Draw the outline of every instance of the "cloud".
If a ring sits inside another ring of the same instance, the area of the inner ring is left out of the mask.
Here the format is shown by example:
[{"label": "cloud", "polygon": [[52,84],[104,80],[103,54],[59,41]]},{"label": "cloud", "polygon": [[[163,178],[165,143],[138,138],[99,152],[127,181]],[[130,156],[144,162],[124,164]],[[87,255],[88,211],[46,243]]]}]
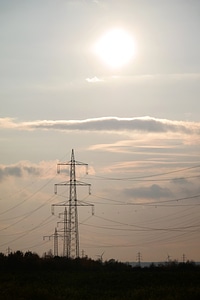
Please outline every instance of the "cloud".
[{"label": "cloud", "polygon": [[154,184],[149,187],[130,188],[127,188],[123,190],[123,194],[126,198],[133,199],[152,199],[152,200],[164,198],[172,197],[173,195],[171,191],[167,188],[160,187],[159,185],[155,184]]},{"label": "cloud", "polygon": [[0,167],[0,182],[3,181],[4,178],[7,177],[12,176],[17,177],[21,177],[22,175],[22,169],[18,166],[11,166],[7,167]]},{"label": "cloud", "polygon": [[12,177],[22,177],[25,175],[39,175],[40,173],[39,167],[28,166],[26,161],[23,163],[18,163],[14,165],[5,166],[1,165],[0,168],[0,182],[4,180],[5,178]]},{"label": "cloud", "polygon": [[[0,165],[0,183],[9,178],[23,178],[28,179],[28,177],[36,177],[41,179],[42,180],[48,180],[53,178],[59,175],[60,176],[58,180],[63,180],[63,178],[67,179],[69,175],[70,165],[60,166],[59,170],[58,167],[58,160],[54,160],[52,161],[41,161],[38,163],[33,163],[29,161],[20,161],[15,164],[5,165]],[[76,174],[77,177],[85,175],[85,166],[80,166],[77,171]],[[90,167],[89,170],[90,175],[95,173],[93,167]]]},{"label": "cloud", "polygon": [[34,164],[28,161],[21,161],[17,163],[10,165],[0,165],[0,182],[1,182],[7,178],[14,177],[22,178],[23,177],[25,178],[29,176],[39,176],[44,179],[48,178],[52,178],[56,173],[56,166],[57,162],[56,161],[50,162],[44,162],[44,161],[37,163],[39,164]]},{"label": "cloud", "polygon": [[158,133],[164,133],[168,132],[177,133],[187,134],[188,135],[195,134],[200,135],[200,123],[196,122],[176,121],[164,119],[158,119],[150,117],[121,118],[117,117],[102,117],[100,118],[94,118],[82,120],[40,120],[25,122],[18,122],[14,119],[8,118],[0,118],[0,128],[12,129],[23,130],[47,130],[70,131],[88,131],[111,132],[135,132]]},{"label": "cloud", "polygon": [[96,77],[90,78],[86,78],[86,81],[90,83],[95,83],[104,81],[102,80],[104,79],[100,79],[95,76]]},{"label": "cloud", "polygon": [[188,184],[186,185],[191,184],[190,182],[183,177],[179,177],[181,178],[174,178],[170,181],[174,184],[177,185],[181,185],[186,186],[184,185]]}]

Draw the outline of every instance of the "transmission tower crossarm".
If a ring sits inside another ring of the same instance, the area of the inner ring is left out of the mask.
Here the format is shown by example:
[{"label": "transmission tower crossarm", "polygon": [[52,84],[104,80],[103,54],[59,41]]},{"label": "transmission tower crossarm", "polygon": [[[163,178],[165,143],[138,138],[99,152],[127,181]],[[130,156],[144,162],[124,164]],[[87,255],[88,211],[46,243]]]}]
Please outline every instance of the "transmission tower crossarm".
[{"label": "transmission tower crossarm", "polygon": [[[65,182],[54,184],[54,194],[57,194],[57,187],[60,186],[71,186],[72,184],[72,182],[68,181]],[[89,188],[89,196],[91,193],[91,184],[80,181],[76,181],[75,179],[74,184],[76,184],[76,186],[88,186]]]},{"label": "transmission tower crossarm", "polygon": [[50,240],[52,236],[52,235],[48,236],[43,236],[43,240],[45,240],[47,238]]},{"label": "transmission tower crossarm", "polygon": [[74,165],[85,166],[86,168],[86,174],[88,174],[88,164],[83,162],[77,161],[75,160],[74,153],[74,149],[72,149],[71,160],[67,162],[61,162],[57,164],[57,173],[60,173],[60,168],[61,166],[65,166],[69,165],[71,167],[72,165],[76,166]]},{"label": "transmission tower crossarm", "polygon": [[[76,180],[74,180],[76,183],[76,185],[85,186],[91,186],[91,184],[84,182]],[[66,182],[56,183],[55,186],[63,186],[61,185],[67,186],[71,184],[71,182],[69,181],[64,181]]]},{"label": "transmission tower crossarm", "polygon": [[93,206],[95,205],[84,201],[79,200],[77,204],[79,206]]}]

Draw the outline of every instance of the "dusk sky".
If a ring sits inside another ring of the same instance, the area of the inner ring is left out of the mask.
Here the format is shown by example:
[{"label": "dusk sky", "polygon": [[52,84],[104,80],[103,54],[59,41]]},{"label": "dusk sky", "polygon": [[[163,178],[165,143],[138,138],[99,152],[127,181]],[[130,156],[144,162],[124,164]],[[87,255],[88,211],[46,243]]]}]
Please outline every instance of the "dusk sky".
[{"label": "dusk sky", "polygon": [[[181,261],[184,253],[187,260],[200,261],[199,247],[200,211],[200,156],[200,34],[200,1],[196,0],[61,0],[0,0],[0,252],[6,253],[7,249],[36,252],[41,255],[53,248],[53,240],[42,239],[53,234],[58,222],[62,222],[62,207],[55,207],[55,215],[51,215],[51,206],[68,200],[69,190],[59,186],[58,194],[54,195],[54,184],[69,180],[69,168],[57,175],[57,163],[70,161],[72,148],[75,153],[75,160],[89,164],[89,175],[82,166],[76,169],[77,179],[91,184],[91,196],[86,187],[77,187],[78,200],[93,204],[95,208],[94,216],[90,206],[78,207],[79,220],[80,252],[96,260],[103,253],[104,261],[112,258],[122,261],[135,261],[139,251],[143,261],[165,261],[169,257]],[[59,254],[62,255],[62,237],[59,243]],[[58,230],[62,231],[62,224],[58,223]]]}]

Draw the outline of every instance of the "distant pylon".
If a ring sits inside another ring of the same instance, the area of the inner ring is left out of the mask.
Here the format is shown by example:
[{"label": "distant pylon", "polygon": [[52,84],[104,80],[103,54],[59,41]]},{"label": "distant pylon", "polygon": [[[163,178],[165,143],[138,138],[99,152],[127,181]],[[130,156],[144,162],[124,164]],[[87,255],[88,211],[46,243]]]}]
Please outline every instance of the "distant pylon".
[{"label": "distant pylon", "polygon": [[[67,241],[67,256],[73,258],[79,257],[79,241],[78,218],[78,211],[77,207],[80,206],[94,206],[90,204],[85,202],[81,202],[77,200],[77,196],[76,187],[79,186],[89,186],[89,193],[90,195],[90,190],[91,184],[86,183],[79,181],[76,180],[76,165],[82,166],[86,166],[87,169],[89,165],[81,162],[75,161],[74,152],[72,148],[71,159],[69,162],[63,163],[58,163],[57,168],[58,166],[57,172],[60,173],[60,166],[66,166],[66,165],[70,166],[70,180],[66,182],[55,184],[55,194],[57,194],[57,186],[69,186],[69,198],[67,202],[52,205],[52,209],[56,206],[68,206],[69,208],[68,213],[68,217],[66,223],[66,228],[64,229],[65,233],[67,232],[66,236],[67,236],[66,240],[63,242]],[[52,213],[54,213],[54,210],[52,210]]]},{"label": "distant pylon", "polygon": [[8,248],[6,250],[7,255],[9,256],[11,252],[12,251],[10,247],[8,245]]},{"label": "distant pylon", "polygon": [[[61,223],[65,224],[64,225],[64,227],[62,231],[63,233],[63,255],[64,257],[68,257],[69,255],[69,238],[67,224],[67,211],[66,206],[64,212],[64,213],[59,214],[59,216],[60,218],[60,215],[64,215],[64,220],[61,222],[57,222],[57,226],[58,225]],[[60,233],[60,230],[59,231]]]},{"label": "distant pylon", "polygon": [[137,261],[139,266],[141,266],[141,257],[142,259],[141,254],[139,251],[137,254]]},{"label": "distant pylon", "polygon": [[57,228],[55,228],[54,239],[54,256],[58,256],[58,237]]},{"label": "distant pylon", "polygon": [[69,236],[67,228],[67,210],[65,206],[64,217],[64,233],[63,248],[63,256],[67,256],[68,258],[69,254]]},{"label": "distant pylon", "polygon": [[182,259],[183,263],[187,262],[186,261],[186,256],[187,255],[183,254]]},{"label": "distant pylon", "polygon": [[55,228],[55,230],[54,234],[47,236],[43,236],[43,240],[45,240],[47,237],[50,241],[53,236],[54,240],[54,256],[58,256],[58,235],[57,228]]}]

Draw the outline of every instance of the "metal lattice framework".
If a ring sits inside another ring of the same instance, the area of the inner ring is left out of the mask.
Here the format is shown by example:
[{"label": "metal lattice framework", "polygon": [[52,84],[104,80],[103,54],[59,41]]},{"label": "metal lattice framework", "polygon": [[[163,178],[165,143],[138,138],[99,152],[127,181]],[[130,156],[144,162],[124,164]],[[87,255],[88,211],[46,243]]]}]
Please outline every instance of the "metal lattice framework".
[{"label": "metal lattice framework", "polygon": [[78,206],[94,206],[90,204],[82,201],[77,201],[77,193],[76,186],[88,186],[90,195],[90,190],[91,184],[86,183],[76,180],[76,165],[82,166],[86,166],[86,172],[89,165],[84,163],[76,161],[74,155],[74,151],[72,148],[71,159],[69,162],[61,163],[57,163],[57,172],[60,173],[60,166],[69,166],[70,170],[69,174],[70,176],[70,180],[62,183],[55,184],[55,194],[57,194],[57,186],[69,186],[69,200],[62,203],[52,205],[52,212],[54,215],[54,206],[68,206],[68,219],[67,217],[67,213],[64,214],[64,236],[63,251],[63,255],[69,257],[74,258],[79,257],[79,241],[78,218]]},{"label": "metal lattice framework", "polygon": [[58,236],[57,228],[55,228],[55,230],[54,234],[47,236],[43,236],[43,240],[45,240],[47,237],[50,241],[52,237],[54,240],[54,256],[58,256],[58,240],[59,234]]}]

